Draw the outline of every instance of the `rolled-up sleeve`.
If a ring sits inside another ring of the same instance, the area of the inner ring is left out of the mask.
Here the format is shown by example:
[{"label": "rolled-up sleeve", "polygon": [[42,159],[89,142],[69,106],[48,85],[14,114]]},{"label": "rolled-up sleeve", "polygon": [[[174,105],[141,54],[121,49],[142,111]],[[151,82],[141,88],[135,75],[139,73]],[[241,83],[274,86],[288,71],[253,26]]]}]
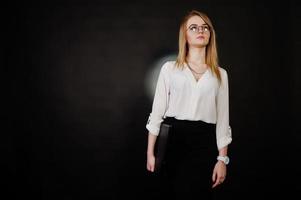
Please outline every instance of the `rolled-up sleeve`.
[{"label": "rolled-up sleeve", "polygon": [[231,128],[229,124],[229,97],[228,78],[227,71],[223,69],[219,71],[221,71],[221,76],[222,80],[221,85],[220,85],[218,90],[216,102],[217,107],[217,111],[216,132],[216,136],[218,151],[232,142],[232,133]]},{"label": "rolled-up sleeve", "polygon": [[167,62],[165,63],[164,63],[160,70],[159,76],[157,81],[155,93],[152,106],[152,110],[150,114],[146,125],[146,129],[148,130],[150,134],[156,135],[158,136],[159,134],[160,126],[163,120],[163,117],[167,108],[168,104],[169,94],[169,81],[167,72],[168,62]]}]

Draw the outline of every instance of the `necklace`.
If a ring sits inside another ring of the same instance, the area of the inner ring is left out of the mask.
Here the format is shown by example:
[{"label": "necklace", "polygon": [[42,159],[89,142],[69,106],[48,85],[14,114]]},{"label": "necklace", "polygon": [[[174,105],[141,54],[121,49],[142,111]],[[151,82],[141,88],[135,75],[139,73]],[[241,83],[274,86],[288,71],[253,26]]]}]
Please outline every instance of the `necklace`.
[{"label": "necklace", "polygon": [[197,72],[191,68],[189,64],[188,65],[188,61],[187,64],[190,70],[192,70],[194,73],[199,74],[203,74],[207,71],[206,70],[202,72]]}]

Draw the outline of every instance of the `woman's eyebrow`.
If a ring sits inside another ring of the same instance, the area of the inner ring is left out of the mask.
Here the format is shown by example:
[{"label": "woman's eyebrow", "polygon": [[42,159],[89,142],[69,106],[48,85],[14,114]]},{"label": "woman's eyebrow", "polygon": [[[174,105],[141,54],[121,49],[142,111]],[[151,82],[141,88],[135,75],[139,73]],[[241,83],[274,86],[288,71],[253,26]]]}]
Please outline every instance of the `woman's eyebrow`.
[{"label": "woman's eyebrow", "polygon": [[[210,26],[206,23],[202,24],[201,25],[201,26],[205,25],[206,26]],[[197,25],[199,24],[191,24],[189,27],[193,25],[199,26]]]}]

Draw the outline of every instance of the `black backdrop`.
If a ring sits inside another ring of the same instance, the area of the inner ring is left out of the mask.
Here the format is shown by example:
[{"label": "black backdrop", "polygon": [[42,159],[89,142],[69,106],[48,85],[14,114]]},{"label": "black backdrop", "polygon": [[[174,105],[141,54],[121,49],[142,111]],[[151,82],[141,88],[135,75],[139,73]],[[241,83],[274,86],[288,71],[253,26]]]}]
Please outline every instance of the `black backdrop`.
[{"label": "black backdrop", "polygon": [[157,178],[146,172],[146,155],[147,133],[145,126],[149,114],[151,110],[152,100],[147,97],[144,85],[146,74],[155,60],[161,57],[177,51],[178,28],[180,19],[188,10],[195,9],[206,12],[212,20],[216,30],[220,64],[228,71],[230,94],[230,121],[233,133],[233,142],[229,148],[230,163],[227,180],[217,191],[217,198],[236,199],[267,199],[273,194],[284,196],[290,196],[301,190],[299,165],[300,157],[300,130],[298,122],[300,94],[300,68],[297,62],[300,45],[300,5],[291,1],[275,3],[243,1],[114,1],[88,1],[78,2],[66,1],[12,4],[7,7],[5,20],[4,54],[2,86],[4,92],[2,117],[3,127],[2,139],[3,155],[2,164],[5,168],[1,179],[5,185],[4,189],[12,199],[27,197],[39,199],[120,199],[126,197],[137,199],[152,199],[159,198],[161,185],[157,183]]}]

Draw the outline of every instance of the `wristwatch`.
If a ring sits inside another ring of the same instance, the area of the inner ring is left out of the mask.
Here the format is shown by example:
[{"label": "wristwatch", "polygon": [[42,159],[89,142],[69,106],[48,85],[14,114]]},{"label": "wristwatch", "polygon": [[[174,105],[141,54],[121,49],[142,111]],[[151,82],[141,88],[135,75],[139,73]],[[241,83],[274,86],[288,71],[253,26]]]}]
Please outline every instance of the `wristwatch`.
[{"label": "wristwatch", "polygon": [[223,161],[226,165],[228,165],[230,160],[228,156],[217,156],[217,160]]}]

